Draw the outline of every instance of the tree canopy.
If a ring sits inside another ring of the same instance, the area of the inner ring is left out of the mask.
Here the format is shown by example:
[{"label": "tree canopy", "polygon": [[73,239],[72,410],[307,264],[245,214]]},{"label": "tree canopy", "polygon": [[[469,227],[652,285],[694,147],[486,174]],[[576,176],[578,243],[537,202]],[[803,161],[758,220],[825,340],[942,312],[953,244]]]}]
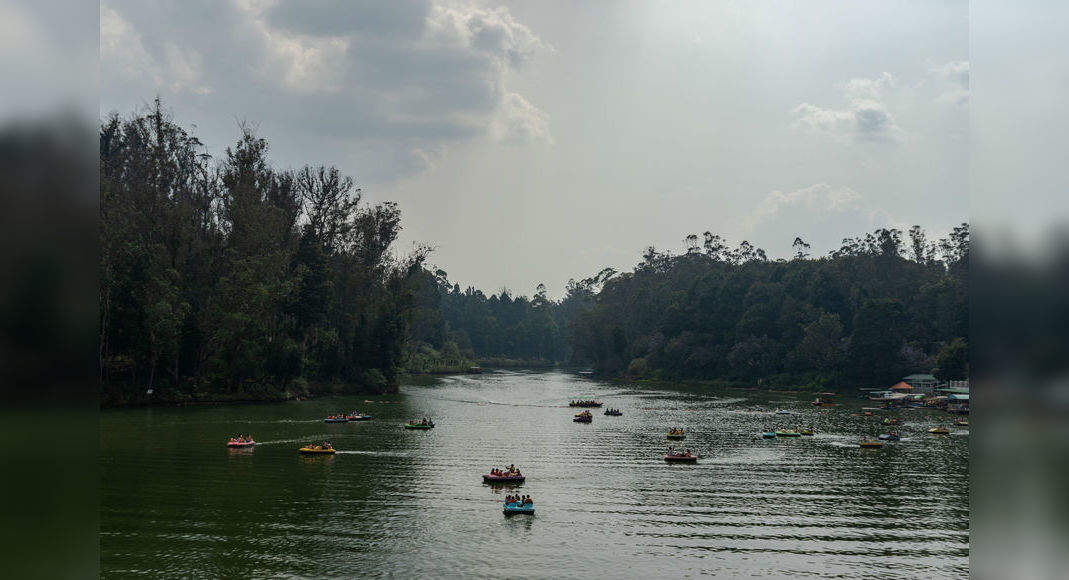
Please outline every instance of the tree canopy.
[{"label": "tree canopy", "polygon": [[827,388],[885,386],[912,372],[929,372],[935,364],[934,357],[941,352],[940,364],[960,375],[967,353],[956,345],[968,334],[968,224],[956,227],[947,238],[929,244],[921,227],[911,228],[907,247],[899,230],[882,228],[862,238],[843,240],[842,246],[823,257],[809,258],[809,245],[797,237],[793,259],[769,259],[764,251],[745,241],[732,248],[719,236],[706,232],[701,244],[697,235],[686,236],[684,253],[674,255],[649,247],[633,271],[615,275],[592,297],[592,306],[575,314],[571,322],[571,351],[574,362],[592,364],[601,374],[724,380],[748,384],[811,385]]},{"label": "tree canopy", "polygon": [[400,230],[400,213],[395,203],[365,204],[352,179],[329,167],[305,167],[297,171],[274,168],[268,159],[269,144],[247,127],[220,159],[210,157],[196,137],[175,123],[157,101],[150,111],[125,118],[113,115],[100,126],[100,359],[105,401],[128,402],[147,390],[176,399],[273,397],[298,394],[317,388],[383,391],[397,384],[414,293],[426,251],[399,258],[389,252]]}]

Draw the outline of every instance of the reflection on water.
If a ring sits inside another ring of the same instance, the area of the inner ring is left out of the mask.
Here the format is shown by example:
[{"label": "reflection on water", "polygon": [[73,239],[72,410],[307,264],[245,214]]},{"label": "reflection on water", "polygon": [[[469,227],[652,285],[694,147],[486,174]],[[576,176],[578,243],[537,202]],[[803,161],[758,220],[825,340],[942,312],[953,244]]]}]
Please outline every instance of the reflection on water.
[{"label": "reflection on water", "polygon": [[[943,418],[927,411],[903,411],[902,441],[875,451],[857,448],[859,437],[879,434],[878,416],[864,418],[851,400],[835,408],[816,408],[783,394],[733,391],[713,394],[637,390],[557,373],[500,372],[445,379],[434,385],[401,387],[403,393],[374,400],[364,396],[278,404],[179,409],[127,409],[102,412],[102,572],[106,575],[237,576],[398,574],[532,576],[677,576],[699,574],[788,576],[963,577],[969,575],[968,429],[952,428],[951,436],[929,436],[925,430]],[[595,397],[623,411],[623,417],[606,417],[596,408],[592,425],[572,423],[569,399]],[[699,452],[703,458],[696,466],[664,463],[668,426],[684,426],[688,437],[672,446]],[[514,462],[529,479],[522,485],[498,486],[481,483],[481,473]],[[500,501],[509,490],[533,496],[538,515],[504,517]],[[374,414],[374,421],[331,425],[321,423],[324,415],[353,409]],[[815,437],[763,440],[761,430],[799,426],[816,428]],[[298,456],[298,444],[327,439],[340,451],[334,456]],[[222,443],[236,433],[249,433],[261,442],[254,449],[228,450]],[[431,416],[438,427],[424,432],[402,430],[405,419]],[[778,407],[794,411],[794,415],[774,415]]]}]

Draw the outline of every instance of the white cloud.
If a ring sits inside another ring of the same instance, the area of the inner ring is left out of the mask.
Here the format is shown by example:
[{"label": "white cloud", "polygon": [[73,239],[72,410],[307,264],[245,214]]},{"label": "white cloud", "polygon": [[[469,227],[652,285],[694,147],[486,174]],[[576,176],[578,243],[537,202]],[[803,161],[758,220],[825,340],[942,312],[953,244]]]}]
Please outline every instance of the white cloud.
[{"label": "white cloud", "polygon": [[218,111],[221,117],[268,121],[292,138],[324,143],[335,160],[350,159],[360,164],[365,178],[387,182],[434,166],[450,145],[481,137],[514,143],[552,143],[547,115],[525,96],[509,89],[508,78],[538,55],[554,50],[506,9],[444,0],[393,0],[388,3],[355,3],[338,0],[236,0],[210,4],[160,3],[154,9],[137,0],[110,0],[101,9],[101,63],[110,91],[120,86],[143,102],[158,93],[167,101],[182,93],[199,96],[203,110]]},{"label": "white cloud", "polygon": [[904,132],[896,123],[885,102],[885,94],[897,84],[891,73],[884,72],[881,76],[874,78],[853,78],[844,87],[844,96],[845,106],[840,108],[827,108],[803,102],[790,111],[796,116],[795,126],[829,134],[840,137],[873,142],[897,142]]},{"label": "white cloud", "polygon": [[553,139],[548,126],[548,115],[532,105],[523,97],[519,94],[510,92],[504,96],[498,114],[494,120],[491,133],[498,140],[511,143],[540,143],[552,145]]},{"label": "white cloud", "polygon": [[515,67],[523,66],[536,52],[551,49],[526,26],[514,19],[506,8],[486,9],[470,5],[434,5],[431,9],[426,21],[425,35],[426,45],[430,48],[470,49],[483,53],[505,65]]},{"label": "white cloud", "polygon": [[190,48],[184,49],[174,42],[164,42],[159,58],[153,56],[145,46],[142,35],[114,9],[104,4],[100,4],[100,58],[103,65],[119,77],[148,84],[155,89],[167,87],[176,92],[185,90],[198,95],[210,94],[213,89],[200,83],[202,75],[202,58],[199,52]]},{"label": "white cloud", "polygon": [[936,98],[936,102],[958,105],[968,105],[970,94],[970,61],[951,61],[942,65],[931,68],[929,72],[939,93]]},{"label": "white cloud", "polygon": [[[743,236],[767,243],[771,255],[787,255],[794,235],[800,235],[813,245],[814,252],[822,253],[839,246],[843,233],[862,234],[881,227],[903,227],[887,211],[875,206],[862,194],[847,186],[832,186],[827,183],[819,183],[789,192],[772,191],[741,221]],[[784,239],[769,240],[767,232],[778,232]]]},{"label": "white cloud", "polygon": [[155,86],[162,83],[161,71],[159,66],[143,45],[141,35],[115,10],[102,3],[100,7],[100,58],[106,67],[114,71],[120,76],[133,79],[149,79]]}]

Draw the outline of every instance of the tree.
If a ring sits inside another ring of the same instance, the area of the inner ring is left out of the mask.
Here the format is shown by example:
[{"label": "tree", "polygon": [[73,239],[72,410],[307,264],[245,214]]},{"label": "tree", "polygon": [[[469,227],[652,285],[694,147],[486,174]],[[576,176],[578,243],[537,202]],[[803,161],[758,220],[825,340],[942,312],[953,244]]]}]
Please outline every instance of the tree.
[{"label": "tree", "polygon": [[[883,384],[926,365],[940,343],[967,332],[968,292],[966,269],[948,270],[903,259],[900,231],[881,228],[860,238],[844,239],[843,246],[822,259],[769,260],[748,241],[722,254],[723,259],[696,259],[691,255],[672,256],[650,249],[633,272],[616,273],[599,287],[588,280],[570,283],[569,294],[582,309],[569,310],[567,341],[573,358],[608,374],[624,371],[631,359],[642,358],[649,373],[668,378],[714,379],[747,382],[757,379],[788,385],[817,381],[852,388]],[[708,233],[709,255],[716,255],[720,238]]]},{"label": "tree", "polygon": [[884,298],[866,301],[855,316],[854,331],[850,338],[849,353],[850,374],[859,385],[877,385],[892,381],[902,376],[903,366],[897,357],[904,342],[903,334],[904,304],[896,299]]},{"label": "tree", "polygon": [[967,342],[962,338],[956,337],[941,347],[935,358],[935,368],[932,373],[941,381],[958,380],[968,379],[969,373],[969,355]]},{"label": "tree", "polygon": [[267,156],[268,142],[243,125],[237,142],[217,161],[205,153],[199,140],[174,122],[158,99],[146,113],[105,119],[100,128],[100,360],[104,401],[121,402],[140,396],[149,388],[173,400],[262,397],[277,398],[299,391],[343,385],[346,390],[395,388],[415,305],[414,289],[420,281],[425,248],[401,258],[390,251],[400,229],[400,213],[395,204],[362,205],[352,179],[329,167],[306,168],[297,174],[273,168]]},{"label": "tree", "polygon": [[925,233],[919,225],[914,225],[909,229],[910,245],[910,259],[917,263],[924,264],[928,263],[931,259],[930,252],[930,248],[927,242]]},{"label": "tree", "polygon": [[800,364],[804,368],[814,369],[821,372],[833,372],[839,370],[844,356],[843,347],[843,328],[838,315],[825,313],[816,320],[805,326],[802,338],[794,349],[794,357]]}]

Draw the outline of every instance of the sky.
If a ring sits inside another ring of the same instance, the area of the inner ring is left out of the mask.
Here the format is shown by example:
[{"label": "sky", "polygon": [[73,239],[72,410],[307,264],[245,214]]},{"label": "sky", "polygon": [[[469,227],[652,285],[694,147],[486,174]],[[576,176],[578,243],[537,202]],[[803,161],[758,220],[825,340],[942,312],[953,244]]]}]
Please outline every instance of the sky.
[{"label": "sky", "polygon": [[736,243],[745,239],[776,256],[787,256],[797,235],[821,254],[878,227],[922,226],[938,237],[969,217],[970,145],[970,16],[967,2],[559,2],[247,0],[106,0],[100,4],[100,115],[133,112],[160,95],[182,125],[193,125],[211,154],[220,155],[238,137],[238,123],[248,121],[271,143],[270,157],[279,168],[331,163],[356,179],[368,201],[397,201],[403,213],[402,253],[418,242],[435,247],[430,260],[462,285],[529,295],[540,282],[559,298],[568,278],[584,278],[606,266],[630,270],[646,246],[680,252],[686,235],[710,230]]}]

